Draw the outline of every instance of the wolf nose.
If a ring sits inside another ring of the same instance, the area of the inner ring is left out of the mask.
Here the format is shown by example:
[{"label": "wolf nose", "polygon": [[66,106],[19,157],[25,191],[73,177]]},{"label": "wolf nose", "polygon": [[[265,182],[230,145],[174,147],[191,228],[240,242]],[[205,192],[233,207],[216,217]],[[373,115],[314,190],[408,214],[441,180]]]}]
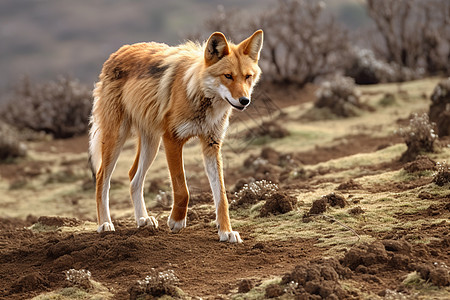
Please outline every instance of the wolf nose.
[{"label": "wolf nose", "polygon": [[244,106],[248,105],[250,102],[250,100],[246,97],[240,97],[239,100],[240,104]]}]

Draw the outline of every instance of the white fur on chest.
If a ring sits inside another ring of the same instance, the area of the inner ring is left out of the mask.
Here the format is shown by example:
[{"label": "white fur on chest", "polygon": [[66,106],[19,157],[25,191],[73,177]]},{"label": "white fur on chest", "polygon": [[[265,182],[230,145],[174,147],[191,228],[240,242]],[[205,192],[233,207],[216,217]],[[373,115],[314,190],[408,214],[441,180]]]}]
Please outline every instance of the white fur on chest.
[{"label": "white fur on chest", "polygon": [[227,105],[214,105],[208,109],[204,119],[200,120],[196,119],[192,120],[186,120],[179,125],[176,129],[176,133],[178,137],[183,138],[189,138],[194,136],[205,135],[213,135],[218,136],[222,139],[228,126],[228,119],[227,117],[224,123],[224,117],[230,109],[229,105],[225,103]]}]

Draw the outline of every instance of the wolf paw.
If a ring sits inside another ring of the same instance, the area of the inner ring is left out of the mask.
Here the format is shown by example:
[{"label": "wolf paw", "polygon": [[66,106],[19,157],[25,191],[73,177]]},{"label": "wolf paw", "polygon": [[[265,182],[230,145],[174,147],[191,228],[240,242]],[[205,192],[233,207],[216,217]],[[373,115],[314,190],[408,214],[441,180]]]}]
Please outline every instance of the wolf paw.
[{"label": "wolf paw", "polygon": [[177,221],[173,220],[170,216],[168,220],[168,225],[172,233],[177,233],[182,229],[186,227],[186,218],[182,219],[183,220]]},{"label": "wolf paw", "polygon": [[97,230],[98,233],[104,232],[115,231],[114,224],[113,226],[112,222],[105,222],[99,226]]},{"label": "wolf paw", "polygon": [[239,233],[236,231],[229,231],[231,232],[225,231],[219,231],[219,237],[221,242],[240,243],[242,243],[242,239],[240,237]]},{"label": "wolf paw", "polygon": [[138,227],[143,227],[147,226],[155,228],[155,229],[158,228],[158,221],[152,216],[148,216],[146,217],[142,217],[138,219],[137,224],[138,222]]}]

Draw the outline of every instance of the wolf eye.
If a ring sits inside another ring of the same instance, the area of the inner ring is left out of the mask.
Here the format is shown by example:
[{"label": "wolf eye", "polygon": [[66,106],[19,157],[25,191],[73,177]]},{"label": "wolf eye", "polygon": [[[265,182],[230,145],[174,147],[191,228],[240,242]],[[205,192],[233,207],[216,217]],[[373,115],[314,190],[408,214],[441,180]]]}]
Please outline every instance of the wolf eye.
[{"label": "wolf eye", "polygon": [[233,76],[230,74],[224,74],[225,78],[232,80],[233,80]]},{"label": "wolf eye", "polygon": [[247,75],[246,74],[245,79],[248,79],[252,77],[252,75]]}]

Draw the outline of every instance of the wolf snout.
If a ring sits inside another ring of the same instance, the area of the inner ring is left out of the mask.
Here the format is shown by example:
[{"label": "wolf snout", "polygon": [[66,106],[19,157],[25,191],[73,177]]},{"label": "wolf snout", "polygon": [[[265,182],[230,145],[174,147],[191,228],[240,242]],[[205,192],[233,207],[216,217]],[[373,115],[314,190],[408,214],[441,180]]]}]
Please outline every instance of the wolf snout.
[{"label": "wolf snout", "polygon": [[249,99],[246,97],[240,97],[239,99],[239,103],[244,106],[248,105],[250,103],[250,99]]}]

